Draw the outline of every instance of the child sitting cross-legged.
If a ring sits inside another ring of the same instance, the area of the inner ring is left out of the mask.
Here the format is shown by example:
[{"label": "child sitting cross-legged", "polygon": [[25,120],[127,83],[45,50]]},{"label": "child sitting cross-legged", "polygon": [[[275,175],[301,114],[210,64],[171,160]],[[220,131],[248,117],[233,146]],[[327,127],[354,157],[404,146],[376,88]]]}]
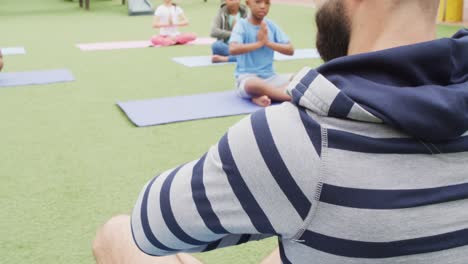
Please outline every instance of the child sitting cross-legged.
[{"label": "child sitting cross-legged", "polygon": [[192,33],[182,33],[178,31],[178,27],[187,26],[188,24],[188,20],[183,11],[181,7],[172,2],[172,0],[163,0],[163,4],[159,6],[156,10],[154,14],[153,27],[160,29],[160,34],[152,37],[151,41],[153,45],[168,46],[179,44],[185,44],[196,39],[196,35]]},{"label": "child sitting cross-legged", "polygon": [[273,67],[274,51],[287,55],[294,55],[294,49],[288,37],[276,24],[266,17],[269,11],[270,5],[270,0],[247,0],[246,2],[251,11],[247,19],[240,19],[236,24],[231,34],[229,50],[231,55],[237,55],[237,64],[235,72],[236,84],[240,97],[249,98],[256,104],[265,107],[270,105],[272,101],[291,101],[290,95],[286,94],[285,89],[290,81],[292,75],[280,75],[275,73]]},{"label": "child sitting cross-legged", "polygon": [[236,57],[229,54],[229,47],[228,42],[231,35],[232,30],[239,19],[247,17],[247,7],[241,4],[239,0],[225,0],[221,5],[217,15],[214,20],[212,26],[211,32],[211,36],[218,40],[212,44],[212,62],[236,62]]}]

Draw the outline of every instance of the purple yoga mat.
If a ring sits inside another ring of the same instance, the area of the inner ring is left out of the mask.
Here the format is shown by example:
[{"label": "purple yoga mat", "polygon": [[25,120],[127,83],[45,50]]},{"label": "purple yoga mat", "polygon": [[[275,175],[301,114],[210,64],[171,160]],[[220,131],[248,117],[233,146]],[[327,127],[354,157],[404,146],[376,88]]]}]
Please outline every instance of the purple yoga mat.
[{"label": "purple yoga mat", "polygon": [[241,98],[238,96],[236,91],[227,91],[223,92],[218,92],[185,96],[171,97],[145,100],[122,102],[117,103],[130,120],[138,127],[151,126],[177,122],[218,117],[246,114],[252,113],[262,108],[252,103],[250,100]]},{"label": "purple yoga mat", "polygon": [[[159,46],[155,46],[149,41],[121,41],[119,42],[103,42],[97,43],[77,44],[78,48],[84,51],[93,51],[106,50],[127,49],[139,48],[156,47],[161,47]],[[216,40],[212,38],[197,38],[197,39],[185,45],[211,45]]]}]

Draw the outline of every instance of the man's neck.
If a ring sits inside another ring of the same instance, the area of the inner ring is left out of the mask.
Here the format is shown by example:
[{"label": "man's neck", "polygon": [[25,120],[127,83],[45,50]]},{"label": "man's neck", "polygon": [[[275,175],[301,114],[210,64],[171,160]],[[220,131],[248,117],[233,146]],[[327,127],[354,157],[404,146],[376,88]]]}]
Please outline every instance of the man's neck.
[{"label": "man's neck", "polygon": [[404,13],[397,13],[378,18],[365,18],[360,21],[358,19],[353,22],[350,44],[348,50],[348,55],[364,53],[376,51],[424,42],[436,39],[436,27],[434,23],[425,18],[414,16],[409,16]]}]

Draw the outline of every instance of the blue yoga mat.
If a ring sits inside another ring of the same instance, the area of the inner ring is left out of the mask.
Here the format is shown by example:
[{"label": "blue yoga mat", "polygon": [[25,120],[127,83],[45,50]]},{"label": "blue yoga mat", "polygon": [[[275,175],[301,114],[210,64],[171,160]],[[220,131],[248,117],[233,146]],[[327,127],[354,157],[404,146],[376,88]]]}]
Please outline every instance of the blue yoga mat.
[{"label": "blue yoga mat", "polygon": [[[217,66],[229,64],[236,64],[231,62],[223,63],[211,63],[211,56],[192,56],[188,57],[176,57],[171,59],[178,63],[188,67],[196,67]],[[285,55],[275,52],[274,56],[274,60],[279,61],[295,60],[302,59],[316,59],[320,57],[316,49],[296,49],[294,56],[289,56]]]},{"label": "blue yoga mat", "polygon": [[5,47],[0,49],[3,56],[4,55],[14,55],[25,54],[26,52],[25,48],[23,47]]},{"label": "blue yoga mat", "polygon": [[136,126],[141,127],[193,120],[236,115],[252,113],[262,108],[254,104],[249,100],[241,98],[237,95],[236,91],[227,91],[225,92],[218,92],[185,96],[172,97],[144,100],[124,102],[117,102],[118,106],[122,109],[127,116]]},{"label": "blue yoga mat", "polygon": [[47,84],[61,82],[67,82],[75,80],[73,74],[69,70],[65,69],[56,69],[54,70],[35,71],[25,72],[12,72],[0,73],[0,88],[3,87],[31,85]]}]

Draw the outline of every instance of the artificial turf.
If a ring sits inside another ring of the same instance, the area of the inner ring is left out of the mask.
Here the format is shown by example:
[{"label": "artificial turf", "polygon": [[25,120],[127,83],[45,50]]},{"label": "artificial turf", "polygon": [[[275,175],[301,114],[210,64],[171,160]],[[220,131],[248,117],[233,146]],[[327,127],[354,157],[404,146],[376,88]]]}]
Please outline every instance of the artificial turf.
[{"label": "artificial turf", "polygon": [[[120,101],[227,90],[233,89],[233,66],[189,68],[173,63],[171,57],[209,54],[209,46],[194,46],[84,52],[75,47],[76,43],[149,39],[153,32],[150,16],[129,17],[120,0],[108,1],[91,1],[91,12],[79,9],[77,1],[55,0],[2,0],[0,7],[0,47],[26,46],[27,55],[4,56],[6,72],[61,68],[68,68],[75,74],[76,82],[0,89],[0,263],[93,263],[91,244],[97,227],[114,214],[129,213],[141,188],[153,175],[184,162],[196,159],[221,137],[230,126],[243,117],[239,116],[197,121],[143,128],[134,127],[114,103]],[[288,34],[297,48],[308,48],[314,45],[315,31],[312,8],[274,4],[270,15]],[[275,247],[275,239],[197,255],[205,263],[257,263]],[[187,0],[180,2],[192,24],[187,30],[195,32],[200,36],[208,36],[211,22],[219,4],[219,0]],[[276,62],[278,72],[294,72],[305,66],[318,66],[320,60]],[[452,35],[459,28],[448,26],[439,26],[439,37]]]}]

